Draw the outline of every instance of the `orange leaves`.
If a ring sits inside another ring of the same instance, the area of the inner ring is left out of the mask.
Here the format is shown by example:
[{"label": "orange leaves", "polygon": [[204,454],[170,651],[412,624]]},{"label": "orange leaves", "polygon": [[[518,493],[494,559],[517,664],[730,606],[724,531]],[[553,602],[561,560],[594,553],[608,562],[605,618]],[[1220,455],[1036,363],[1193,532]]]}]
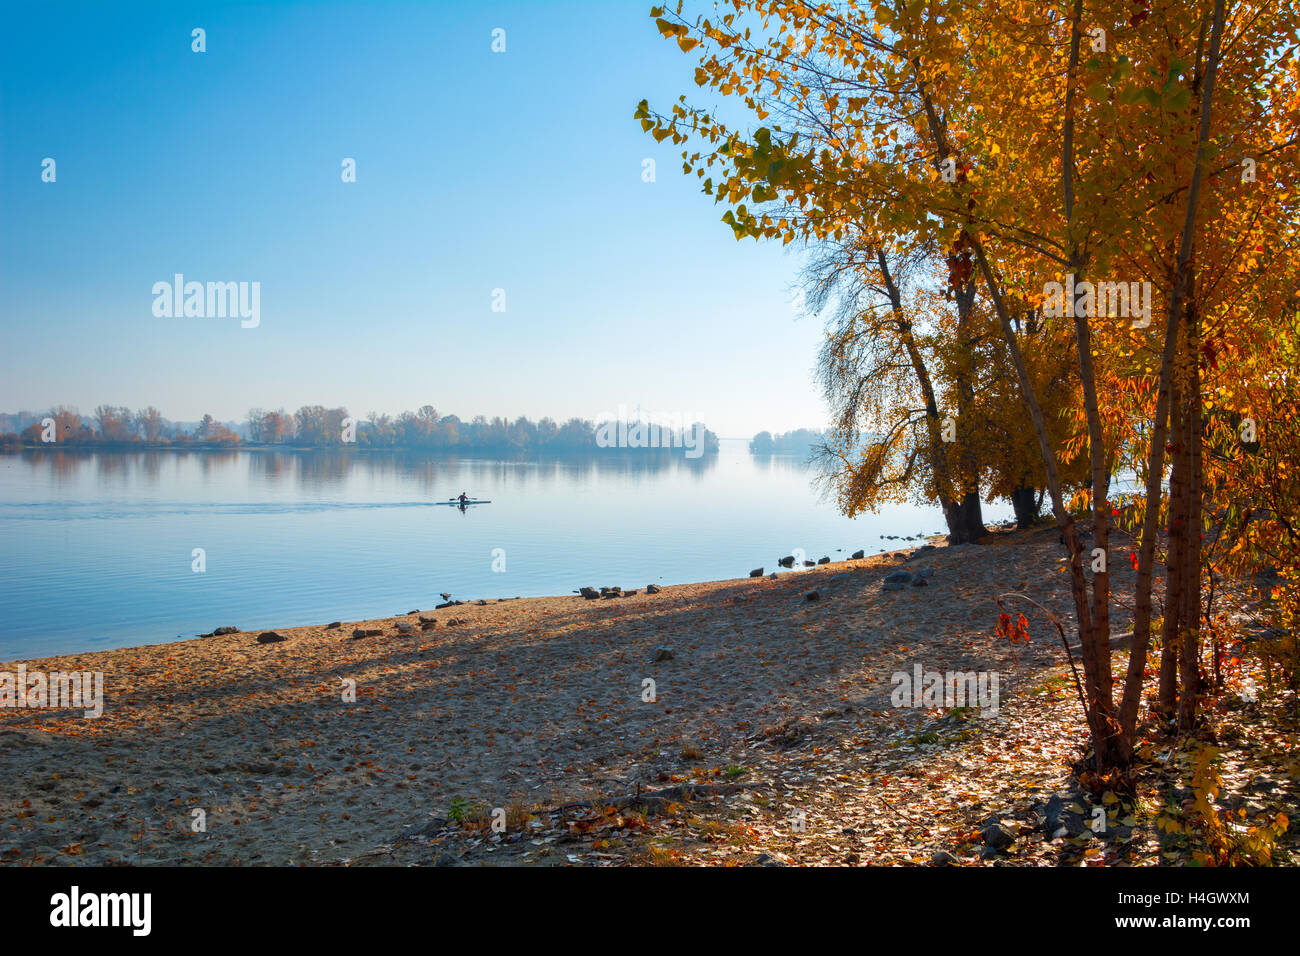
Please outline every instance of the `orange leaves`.
[{"label": "orange leaves", "polygon": [[684,24],[675,24],[667,20],[662,17],[658,17],[655,22],[657,27],[662,35],[666,37],[685,37],[689,32],[689,28]]},{"label": "orange leaves", "polygon": [[1009,641],[1014,656],[1017,645],[1030,643],[1030,639],[1027,619],[1023,613],[1019,613],[1013,626],[1010,615],[1003,611],[999,616],[996,628],[996,636]]},{"label": "orange leaves", "polygon": [[1028,644],[1030,640],[1027,617],[1021,612],[1013,627],[1009,613],[1002,612],[999,616],[996,632],[998,637],[1009,640],[1012,645],[1020,643]]}]

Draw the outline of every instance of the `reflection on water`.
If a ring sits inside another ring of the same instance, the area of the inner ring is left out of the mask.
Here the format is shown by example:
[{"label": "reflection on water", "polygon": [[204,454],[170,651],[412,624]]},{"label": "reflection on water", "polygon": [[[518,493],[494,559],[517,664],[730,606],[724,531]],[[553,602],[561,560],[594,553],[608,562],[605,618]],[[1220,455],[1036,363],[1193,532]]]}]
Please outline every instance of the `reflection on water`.
[{"label": "reflection on water", "polygon": [[[938,511],[903,505],[853,521],[841,516],[813,490],[808,464],[789,456],[752,459],[744,441],[723,441],[720,453],[695,459],[612,450],[583,457],[507,460],[437,457],[415,452],[322,450],[306,452],[247,450],[110,452],[45,449],[0,456],[0,660],[171,640],[230,624],[248,629],[356,619],[433,607],[443,590],[461,599],[565,594],[585,585],[636,587],[741,576],[799,548],[812,558],[885,549],[881,536],[940,531]],[[469,510],[433,506],[463,492],[494,503]],[[192,571],[192,553],[203,548],[206,571]],[[504,570],[493,570],[496,551],[505,551]],[[990,521],[1005,514],[989,508]]]},{"label": "reflection on water", "polygon": [[178,450],[104,451],[65,449],[35,449],[5,457],[19,457],[46,481],[57,482],[74,478],[85,469],[94,469],[103,489],[114,483],[158,483],[166,467],[191,471],[208,479],[242,469],[260,480],[292,480],[301,487],[316,489],[345,483],[351,471],[359,469],[378,475],[398,475],[428,487],[454,476],[469,477],[545,475],[548,471],[558,479],[590,473],[650,477],[671,471],[701,477],[717,464],[717,455],[693,459],[660,454],[646,455],[614,449],[612,453],[541,458],[497,459],[464,458],[411,451],[367,450]]}]

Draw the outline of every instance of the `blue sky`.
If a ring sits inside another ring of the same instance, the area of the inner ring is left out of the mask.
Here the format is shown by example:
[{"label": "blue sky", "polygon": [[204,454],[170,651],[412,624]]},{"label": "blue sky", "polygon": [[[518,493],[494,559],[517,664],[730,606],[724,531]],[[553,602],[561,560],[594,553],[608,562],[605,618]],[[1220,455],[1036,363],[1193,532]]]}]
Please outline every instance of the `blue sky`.
[{"label": "blue sky", "polygon": [[[70,404],[154,405],[174,419],[241,418],[251,406],[346,405],[355,415],[435,404],[443,413],[593,418],[620,405],[696,415],[726,437],[823,424],[823,409],[810,375],[822,334],[817,318],[797,318],[790,301],[801,258],[772,244],[737,243],[696,179],[682,176],[678,148],[654,142],[631,117],[640,98],[664,107],[694,86],[692,61],[656,34],[646,1],[562,3],[12,4],[0,49],[0,411]],[[154,317],[152,286],[179,271],[189,280],[261,282],[261,325],[244,330],[237,319]],[[356,159],[357,183],[340,181],[343,158]],[[190,51],[194,27],[206,29],[207,53]],[[491,52],[493,28],[506,30],[506,53]],[[491,311],[492,289],[506,290],[506,313]],[[40,181],[45,157],[57,162],[57,182]],[[656,182],[641,181],[645,157],[657,160]]]}]

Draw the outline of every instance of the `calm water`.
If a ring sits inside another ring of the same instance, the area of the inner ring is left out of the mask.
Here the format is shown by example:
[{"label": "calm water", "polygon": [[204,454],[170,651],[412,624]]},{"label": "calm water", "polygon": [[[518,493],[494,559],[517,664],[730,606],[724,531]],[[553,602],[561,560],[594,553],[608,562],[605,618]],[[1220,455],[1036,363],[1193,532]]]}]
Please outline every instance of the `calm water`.
[{"label": "calm water", "polygon": [[[761,565],[771,571],[779,557],[801,548],[811,559],[887,549],[879,535],[938,532],[943,526],[938,509],[898,506],[882,514],[846,520],[811,487],[813,473],[795,458],[751,458],[744,441],[725,440],[719,456],[654,465],[617,451],[590,459],[536,462],[433,458],[418,455],[244,452],[28,453],[0,455],[0,660],[163,642],[229,625],[250,629],[356,620],[434,607],[444,590],[459,599],[565,594],[584,585],[635,587],[738,577]],[[494,503],[467,511],[430,505],[462,491]],[[206,572],[192,570],[196,547],[205,551]],[[1008,516],[1007,509],[989,508],[986,520]]]}]

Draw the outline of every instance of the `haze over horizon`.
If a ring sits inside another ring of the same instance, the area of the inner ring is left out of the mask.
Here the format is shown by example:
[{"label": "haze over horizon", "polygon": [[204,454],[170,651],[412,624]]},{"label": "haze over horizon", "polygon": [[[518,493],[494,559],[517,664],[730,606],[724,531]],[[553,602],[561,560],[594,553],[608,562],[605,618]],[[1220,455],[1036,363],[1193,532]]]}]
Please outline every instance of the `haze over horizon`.
[{"label": "haze over horizon", "polygon": [[[621,405],[694,416],[728,438],[825,425],[825,411],[810,377],[823,327],[791,306],[801,257],[768,245],[738,244],[697,182],[681,175],[677,148],[650,140],[631,117],[638,100],[671,101],[690,68],[635,3],[498,4],[487,10],[383,3],[363,9],[339,7],[96,10],[52,20],[31,9],[14,9],[0,49],[0,340],[12,354],[30,354],[0,381],[0,409],[16,412],[67,403],[87,414],[100,404],[158,408],[172,420],[242,420],[250,407],[344,406],[358,416],[434,405],[444,414],[590,420]],[[152,288],[179,273],[188,281],[260,283],[260,323],[243,329],[238,318],[158,318]],[[206,53],[190,50],[195,27],[205,29]],[[356,182],[341,181],[343,160],[356,160]],[[506,52],[491,52],[495,28],[506,30]],[[574,56],[574,23],[583,23],[582,56]],[[56,160],[56,181],[42,181],[44,159]],[[506,292],[506,312],[491,311],[496,288]],[[645,159],[656,161],[654,182],[642,181]]]}]

